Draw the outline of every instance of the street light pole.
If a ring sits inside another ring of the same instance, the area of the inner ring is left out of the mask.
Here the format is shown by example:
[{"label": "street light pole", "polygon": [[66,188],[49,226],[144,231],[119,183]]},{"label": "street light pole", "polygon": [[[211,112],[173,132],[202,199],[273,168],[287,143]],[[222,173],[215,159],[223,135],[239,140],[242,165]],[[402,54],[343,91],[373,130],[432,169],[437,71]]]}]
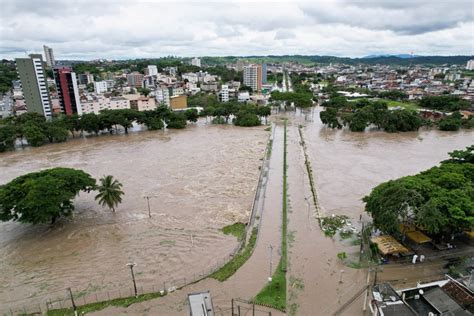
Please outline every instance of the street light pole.
[{"label": "street light pole", "polygon": [[272,272],[272,253],[273,247],[270,243],[269,247],[270,251],[270,265],[269,274],[269,278],[271,278]]},{"label": "street light pole", "polygon": [[68,291],[70,295],[71,300],[73,309],[74,311],[74,315],[76,316],[78,315],[77,310],[77,306],[75,304],[72,292],[72,290],[69,286]]},{"label": "street light pole", "polygon": [[136,266],[136,263],[128,263],[127,266],[129,266],[131,271],[132,278],[134,287],[135,298],[139,297],[138,296],[137,290],[136,283],[134,275],[133,267]]},{"label": "street light pole", "polygon": [[151,218],[151,214],[150,201],[151,198],[155,198],[158,196],[152,195],[144,195],[146,196],[142,196],[146,199],[147,199],[148,211],[149,218]]}]

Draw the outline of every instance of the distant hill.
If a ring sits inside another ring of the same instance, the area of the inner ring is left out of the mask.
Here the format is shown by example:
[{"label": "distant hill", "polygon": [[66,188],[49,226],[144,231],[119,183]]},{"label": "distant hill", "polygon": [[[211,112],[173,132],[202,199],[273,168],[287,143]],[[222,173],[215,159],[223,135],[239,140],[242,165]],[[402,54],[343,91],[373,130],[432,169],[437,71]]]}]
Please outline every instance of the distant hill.
[{"label": "distant hill", "polygon": [[362,57],[364,59],[376,58],[383,57],[396,57],[404,59],[405,58],[410,58],[421,57],[420,55],[402,54],[382,54],[380,55],[370,55]]}]

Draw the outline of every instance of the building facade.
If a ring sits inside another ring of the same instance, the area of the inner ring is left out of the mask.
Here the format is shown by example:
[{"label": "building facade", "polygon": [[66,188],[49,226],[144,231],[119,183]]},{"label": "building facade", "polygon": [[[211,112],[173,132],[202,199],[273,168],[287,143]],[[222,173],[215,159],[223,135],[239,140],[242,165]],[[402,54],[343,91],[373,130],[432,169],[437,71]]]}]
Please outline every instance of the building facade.
[{"label": "building facade", "polygon": [[244,69],[244,78],[243,82],[245,86],[251,87],[254,92],[258,92],[261,91],[262,85],[262,69],[261,65],[259,65],[253,64],[255,65],[244,66],[243,71]]},{"label": "building facade", "polygon": [[108,91],[108,85],[107,81],[96,81],[98,82],[94,82],[94,89],[96,94],[102,94]]},{"label": "building facade", "polygon": [[48,67],[50,68],[54,67],[55,63],[54,52],[53,54],[53,49],[45,45],[43,47],[45,56],[45,60],[47,64]]},{"label": "building facade", "polygon": [[219,98],[221,102],[228,102],[229,100],[229,89],[227,85],[222,85],[221,90],[219,93]]},{"label": "building facade", "polygon": [[143,75],[139,73],[130,73],[132,74],[127,74],[127,82],[128,86],[133,87],[142,87],[143,83]]},{"label": "building facade", "polygon": [[468,61],[466,67],[467,70],[474,70],[474,59],[472,59]]},{"label": "building facade", "polygon": [[199,67],[201,67],[201,59],[197,57],[193,58],[192,57],[191,64],[191,65]]},{"label": "building facade", "polygon": [[148,65],[147,70],[147,74],[150,76],[157,76],[158,74],[158,69],[156,65]]},{"label": "building facade", "polygon": [[19,75],[27,109],[28,112],[33,112],[41,114],[48,118],[52,117],[51,101],[46,81],[46,75],[41,54],[31,54],[29,58],[16,58],[16,63],[17,71]]},{"label": "building facade", "polygon": [[55,67],[53,70],[55,80],[61,109],[61,112],[67,115],[77,114],[82,115],[82,110],[80,101],[76,75],[70,67]]}]

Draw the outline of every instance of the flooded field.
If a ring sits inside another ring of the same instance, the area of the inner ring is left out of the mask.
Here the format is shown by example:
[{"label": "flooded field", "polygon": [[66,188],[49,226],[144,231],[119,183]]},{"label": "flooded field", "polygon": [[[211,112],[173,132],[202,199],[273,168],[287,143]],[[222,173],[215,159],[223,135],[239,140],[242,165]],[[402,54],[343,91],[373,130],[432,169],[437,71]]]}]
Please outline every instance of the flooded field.
[{"label": "flooded field", "polygon": [[[123,183],[125,195],[115,214],[98,206],[94,199],[94,192],[76,197],[76,211],[73,218],[60,220],[55,226],[43,225],[34,226],[16,223],[0,223],[0,238],[1,273],[0,280],[0,302],[12,304],[28,303],[28,297],[40,299],[46,293],[64,296],[67,286],[85,294],[131,285],[127,262],[135,262],[137,282],[159,285],[174,278],[191,278],[194,273],[202,273],[218,262],[225,260],[237,245],[235,238],[221,233],[219,228],[234,222],[247,220],[268,135],[263,128],[238,128],[231,126],[210,126],[196,125],[181,131],[168,131],[146,132],[72,140],[66,143],[27,149],[0,155],[0,185],[20,175],[41,169],[60,166],[82,169],[96,178],[110,174]],[[146,195],[155,196],[150,200],[152,217],[148,218]]]},{"label": "flooded field", "polygon": [[417,132],[399,133],[387,133],[379,131],[373,131],[362,133],[354,133],[346,129],[340,130],[335,130],[324,127],[319,118],[319,107],[314,114],[314,122],[305,122],[305,136],[316,179],[320,203],[327,214],[345,214],[357,220],[363,211],[362,198],[371,192],[372,188],[381,183],[393,179],[408,175],[412,175],[436,165],[443,160],[449,158],[448,152],[463,148],[474,143],[474,132],[470,130],[461,130],[457,132],[446,132],[435,130],[421,130]]}]

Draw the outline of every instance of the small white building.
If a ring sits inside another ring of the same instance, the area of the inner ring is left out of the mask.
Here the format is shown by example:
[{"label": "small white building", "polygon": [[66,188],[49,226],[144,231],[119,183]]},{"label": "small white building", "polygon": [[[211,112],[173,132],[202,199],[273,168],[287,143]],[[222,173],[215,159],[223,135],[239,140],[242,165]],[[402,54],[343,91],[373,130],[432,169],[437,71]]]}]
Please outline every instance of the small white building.
[{"label": "small white building", "polygon": [[96,94],[102,94],[108,91],[108,85],[106,81],[96,81],[98,82],[94,82],[94,89]]},{"label": "small white building", "polygon": [[229,100],[229,89],[227,85],[222,85],[221,89],[219,93],[219,97],[221,102],[228,102]]},{"label": "small white building", "polygon": [[193,58],[192,57],[191,64],[191,65],[199,67],[201,67],[201,59],[197,57]]},{"label": "small white building", "polygon": [[243,102],[241,103],[248,102],[250,100],[250,96],[249,92],[245,91],[247,92],[240,92],[238,95],[238,102]]},{"label": "small white building", "polygon": [[474,70],[474,59],[472,59],[468,61],[466,67],[467,70]]},{"label": "small white building", "polygon": [[158,74],[158,69],[156,65],[148,65],[147,70],[147,74],[150,76],[157,76]]}]

